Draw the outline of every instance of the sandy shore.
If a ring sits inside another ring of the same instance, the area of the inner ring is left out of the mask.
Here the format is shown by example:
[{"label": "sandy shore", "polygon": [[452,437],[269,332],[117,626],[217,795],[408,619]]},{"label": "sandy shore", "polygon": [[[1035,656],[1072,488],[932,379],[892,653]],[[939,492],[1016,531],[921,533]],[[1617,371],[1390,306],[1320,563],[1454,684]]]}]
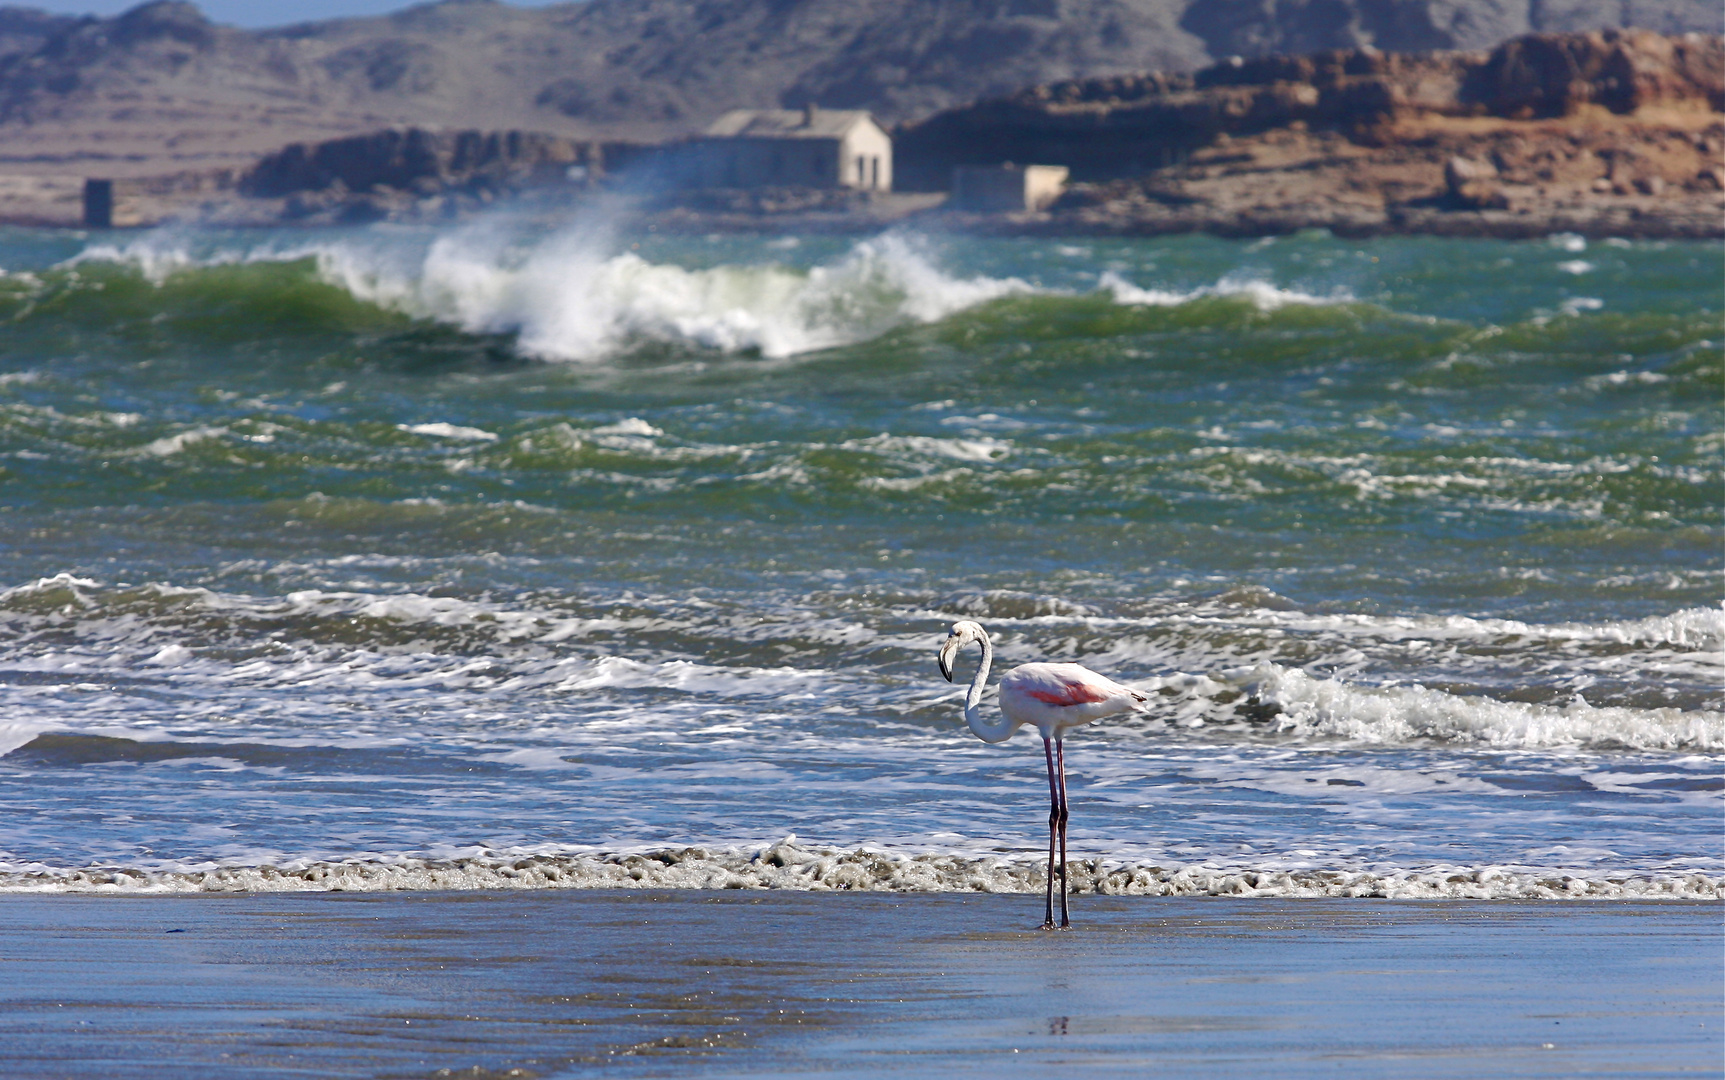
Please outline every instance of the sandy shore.
[{"label": "sandy shore", "polygon": [[1714,1072],[1722,1057],[1719,906],[1684,903],[1499,903],[1083,898],[1073,933],[1036,933],[1037,901],[1023,896],[750,894],[687,892],[337,894],[151,898],[0,896],[0,1055],[15,1076],[270,1077],[676,1075],[1093,1075],[1464,1076],[1671,1075]]}]

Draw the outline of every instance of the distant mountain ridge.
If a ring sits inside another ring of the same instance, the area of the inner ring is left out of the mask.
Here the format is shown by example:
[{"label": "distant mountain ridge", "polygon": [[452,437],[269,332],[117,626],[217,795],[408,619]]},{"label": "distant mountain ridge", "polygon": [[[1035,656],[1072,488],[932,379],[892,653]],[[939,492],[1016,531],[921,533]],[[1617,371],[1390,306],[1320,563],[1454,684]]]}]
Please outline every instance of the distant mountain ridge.
[{"label": "distant mountain ridge", "polygon": [[72,19],[18,7],[0,8],[0,170],[127,173],[235,164],[290,142],[322,139],[394,125],[535,130],[581,138],[661,139],[695,132],[729,108],[820,105],[870,109],[887,123],[914,121],[953,106],[1038,84],[1126,73],[1195,70],[1221,57],[1368,45],[1399,51],[1486,47],[1528,30],[1572,30],[1635,24],[1666,32],[1719,31],[1720,11],[1694,0],[724,0],[593,0],[522,10],[494,0],[443,0],[382,17],[332,20],[255,32],[216,25],[186,0],[155,0],[110,19]]},{"label": "distant mountain ridge", "polygon": [[80,20],[76,17],[49,13],[37,9],[0,6],[0,60],[14,55],[34,53],[50,40],[76,25]]}]

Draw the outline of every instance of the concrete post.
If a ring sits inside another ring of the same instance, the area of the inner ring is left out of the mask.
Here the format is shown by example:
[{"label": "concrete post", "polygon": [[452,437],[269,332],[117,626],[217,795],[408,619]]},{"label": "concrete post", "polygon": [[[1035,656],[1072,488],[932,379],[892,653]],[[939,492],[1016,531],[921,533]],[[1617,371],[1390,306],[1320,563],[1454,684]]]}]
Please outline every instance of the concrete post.
[{"label": "concrete post", "polygon": [[86,179],[83,194],[83,223],[86,228],[99,229],[107,229],[113,227],[113,181],[108,179]]}]

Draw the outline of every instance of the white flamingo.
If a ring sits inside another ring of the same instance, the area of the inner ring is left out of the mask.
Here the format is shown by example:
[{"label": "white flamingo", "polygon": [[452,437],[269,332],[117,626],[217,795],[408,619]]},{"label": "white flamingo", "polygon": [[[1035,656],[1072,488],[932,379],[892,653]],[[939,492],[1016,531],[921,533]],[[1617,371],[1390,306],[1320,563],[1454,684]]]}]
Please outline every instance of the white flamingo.
[{"label": "white flamingo", "polygon": [[988,744],[1009,740],[1020,725],[1028,724],[1040,730],[1045,751],[1051,796],[1049,854],[1043,929],[1054,929],[1053,901],[1057,849],[1060,887],[1061,929],[1070,928],[1067,895],[1066,841],[1067,806],[1062,738],[1067,729],[1082,726],[1107,716],[1133,710],[1148,700],[1145,694],[1122,685],[1080,665],[1068,663],[1030,663],[1013,668],[1001,677],[999,693],[1000,720],[985,720],[978,709],[992,662],[992,649],[988,633],[976,621],[955,622],[937,657],[944,678],[952,682],[954,657],[967,644],[979,641],[983,655],[966,697],[964,716],[971,731]]}]

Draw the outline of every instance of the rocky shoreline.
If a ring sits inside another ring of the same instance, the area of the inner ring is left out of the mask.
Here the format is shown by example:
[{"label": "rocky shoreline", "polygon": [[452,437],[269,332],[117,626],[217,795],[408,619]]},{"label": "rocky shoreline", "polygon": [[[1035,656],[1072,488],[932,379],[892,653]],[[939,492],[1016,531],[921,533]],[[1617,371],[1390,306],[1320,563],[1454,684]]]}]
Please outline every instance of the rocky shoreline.
[{"label": "rocky shoreline", "polygon": [[[201,199],[191,214],[175,199],[167,212],[130,219],[121,228],[152,228],[176,223],[212,228],[357,227],[382,221],[429,226],[475,220],[489,209],[505,209],[554,227],[597,207],[627,231],[683,235],[738,234],[867,235],[895,227],[985,236],[1124,237],[1202,233],[1231,238],[1251,238],[1320,230],[1347,237],[1414,235],[1522,240],[1571,233],[1591,239],[1678,240],[1725,240],[1725,197],[1599,196],[1588,202],[1473,209],[1433,205],[1371,206],[1319,199],[1303,204],[1230,206],[1204,202],[1184,204],[1116,197],[1107,189],[1079,187],[1062,206],[1043,213],[977,214],[943,210],[941,195],[907,195],[845,210],[729,211],[613,196],[601,203],[591,193],[441,195],[405,200],[335,198],[319,203],[248,199],[224,195]],[[81,222],[60,216],[0,213],[0,226],[83,230]]]},{"label": "rocky shoreline", "polygon": [[[1642,128],[1628,135],[1552,122],[1535,131],[1469,133],[1463,138],[1429,138],[1374,152],[1292,132],[1212,149],[1152,178],[1077,186],[1049,213],[1011,223],[1011,231],[1067,234],[1140,235],[1201,231],[1230,236],[1272,235],[1319,227],[1346,236],[1405,234],[1522,239],[1561,233],[1637,239],[1714,239],[1725,237],[1725,193],[1710,162],[1725,145],[1725,126],[1710,121],[1698,130]],[[988,222],[971,221],[964,228],[987,229]]]},{"label": "rocky shoreline", "polygon": [[[1021,161],[1054,160],[1073,164],[1076,184],[1045,214],[1004,223],[966,221],[964,228],[1131,235],[1194,231],[1254,235],[1319,227],[1350,236],[1402,233],[1519,238],[1559,232],[1646,238],[1725,237],[1725,39],[1695,35],[1669,37],[1642,31],[1521,37],[1488,52],[1397,56],[1363,49],[1216,66],[1194,76],[1084,81],[1029,89],[1012,97],[946,113],[906,133],[902,141],[928,178],[942,162],[964,163],[984,153],[1008,151]],[[1162,162],[1153,168],[1137,169],[1128,158]]]}]

